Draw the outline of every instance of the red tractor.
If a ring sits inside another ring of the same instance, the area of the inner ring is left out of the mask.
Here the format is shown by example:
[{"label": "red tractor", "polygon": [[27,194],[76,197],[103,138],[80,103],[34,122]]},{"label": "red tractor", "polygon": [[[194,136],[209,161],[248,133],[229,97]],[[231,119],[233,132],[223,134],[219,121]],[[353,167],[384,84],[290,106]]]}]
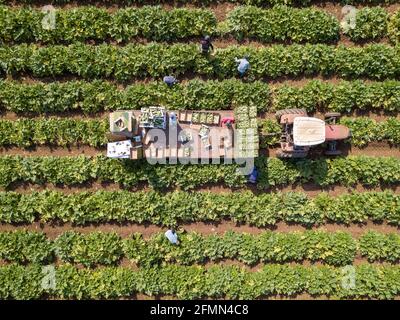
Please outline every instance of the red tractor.
[{"label": "red tractor", "polygon": [[311,146],[319,145],[326,143],[327,148],[325,152],[326,155],[340,155],[341,151],[337,149],[337,142],[346,139],[350,137],[350,131],[348,127],[336,123],[341,114],[337,113],[328,113],[324,115],[325,121],[317,118],[309,117],[305,109],[286,109],[276,112],[276,117],[282,128],[282,132],[280,141],[281,149],[276,156],[280,158],[303,158],[307,156]]}]

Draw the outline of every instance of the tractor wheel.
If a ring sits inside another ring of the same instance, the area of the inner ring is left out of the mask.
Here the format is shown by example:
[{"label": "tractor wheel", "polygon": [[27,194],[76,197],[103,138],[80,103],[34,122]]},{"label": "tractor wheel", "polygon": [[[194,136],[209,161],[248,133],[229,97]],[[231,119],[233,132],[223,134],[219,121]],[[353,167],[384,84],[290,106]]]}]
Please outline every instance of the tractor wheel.
[{"label": "tractor wheel", "polygon": [[327,150],[326,152],[325,150],[325,155],[330,156],[338,156],[342,154],[343,153],[339,150]]},{"label": "tractor wheel", "polygon": [[297,114],[301,116],[307,116],[307,113],[305,109],[282,109],[284,110],[280,110],[275,113],[275,116],[278,122],[279,122],[282,115],[289,114]]},{"label": "tractor wheel", "polygon": [[293,154],[291,153],[287,153],[285,152],[281,151],[276,153],[276,157],[280,159],[285,159],[292,158],[293,156]]},{"label": "tractor wheel", "polygon": [[341,114],[337,112],[328,112],[330,113],[326,113],[324,116],[325,119],[332,118],[340,118],[341,116]]}]

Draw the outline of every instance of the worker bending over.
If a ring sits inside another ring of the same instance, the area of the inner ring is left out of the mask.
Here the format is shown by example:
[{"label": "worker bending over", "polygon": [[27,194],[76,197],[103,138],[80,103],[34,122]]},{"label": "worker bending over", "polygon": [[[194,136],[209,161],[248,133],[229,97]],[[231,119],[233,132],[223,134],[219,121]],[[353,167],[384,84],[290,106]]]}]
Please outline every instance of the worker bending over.
[{"label": "worker bending over", "polygon": [[170,229],[165,232],[165,235],[172,245],[173,244],[178,245],[179,243],[178,237],[174,229]]},{"label": "worker bending over", "polygon": [[178,81],[175,77],[171,76],[166,76],[163,78],[163,82],[169,87],[171,87],[177,83],[178,83]]},{"label": "worker bending over", "polygon": [[243,77],[249,68],[250,66],[250,64],[248,60],[249,57],[247,56],[245,56],[241,59],[235,58],[235,62],[239,64],[237,68],[237,69],[239,73],[240,77]]},{"label": "worker bending over", "polygon": [[200,47],[202,54],[208,54],[210,50],[214,50],[214,48],[212,44],[210,36],[205,36],[200,42]]}]

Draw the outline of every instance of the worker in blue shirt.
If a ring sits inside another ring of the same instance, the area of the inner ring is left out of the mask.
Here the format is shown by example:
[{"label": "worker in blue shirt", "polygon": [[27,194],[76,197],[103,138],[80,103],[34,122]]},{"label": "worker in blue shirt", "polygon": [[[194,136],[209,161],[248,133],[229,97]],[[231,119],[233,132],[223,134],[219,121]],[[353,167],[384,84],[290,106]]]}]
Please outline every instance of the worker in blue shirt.
[{"label": "worker in blue shirt", "polygon": [[179,81],[174,77],[172,76],[166,76],[163,78],[163,82],[169,87],[171,87]]},{"label": "worker in blue shirt", "polygon": [[248,69],[249,69],[250,65],[250,64],[248,60],[249,57],[247,56],[245,56],[241,59],[235,58],[235,62],[239,64],[237,68],[238,71],[240,75],[240,77],[243,77]]},{"label": "worker in blue shirt", "polygon": [[170,242],[171,243],[176,245],[180,244],[179,243],[178,237],[174,229],[170,229],[165,232],[165,235]]}]

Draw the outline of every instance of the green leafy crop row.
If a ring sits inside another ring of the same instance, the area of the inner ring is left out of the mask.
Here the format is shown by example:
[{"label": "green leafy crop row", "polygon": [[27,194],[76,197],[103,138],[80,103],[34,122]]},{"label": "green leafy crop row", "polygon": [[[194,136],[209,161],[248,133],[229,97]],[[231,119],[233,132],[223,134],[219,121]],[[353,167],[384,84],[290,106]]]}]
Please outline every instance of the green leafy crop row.
[{"label": "green leafy crop row", "polygon": [[318,110],[323,111],[346,112],[361,110],[382,110],[390,112],[396,112],[400,111],[400,82],[394,81],[373,82],[369,83],[361,81],[341,81],[336,84],[315,80],[311,80],[301,87],[291,86],[286,84],[280,87],[276,87],[271,94],[273,101],[271,105],[272,110],[292,108],[303,108],[311,112]]},{"label": "green leafy crop row", "polygon": [[177,263],[183,265],[188,265],[210,261],[218,261],[224,259],[234,259],[250,265],[258,263],[301,261],[305,260],[320,261],[330,265],[344,266],[353,262],[357,252],[372,262],[377,261],[387,261],[395,263],[400,260],[400,236],[394,233],[388,234],[383,234],[373,231],[366,232],[357,240],[352,238],[350,234],[345,232],[305,231],[306,232],[279,233],[267,231],[257,235],[253,235],[229,231],[222,235],[203,236],[196,233],[184,233],[179,235],[180,242],[179,246],[171,245],[163,234],[153,235],[150,239],[144,240],[141,234],[135,234],[128,238],[122,239],[115,233],[94,232],[87,234],[83,234],[73,231],[68,231],[60,235],[54,241],[48,240],[43,233],[17,230],[12,232],[0,232],[0,259],[10,262],[24,263],[46,263],[53,262],[54,257],[58,257],[62,262],[78,263],[91,267],[98,265],[115,265],[124,256],[143,267],[149,267],[169,263]]},{"label": "green leafy crop row", "polygon": [[340,34],[340,26],[338,20],[333,16],[321,10],[309,9],[298,9],[285,6],[278,6],[268,10],[250,6],[241,6],[235,8],[228,13],[226,22],[226,32],[233,35],[240,40],[247,38],[254,38],[266,42],[284,41],[318,43],[324,42],[328,43],[338,41]]},{"label": "green leafy crop row", "polygon": [[[139,36],[150,40],[161,41],[169,41],[215,33],[217,24],[216,16],[209,10],[180,8],[171,10],[166,10],[160,7],[153,6],[138,8],[132,8],[120,9],[111,14],[108,10],[93,6],[54,10],[54,22],[49,17],[49,13],[37,9],[27,8],[16,8],[0,6],[0,41],[8,43],[38,42],[47,43],[69,43],[88,40],[103,40],[110,39],[120,42],[130,41]],[[54,23],[53,27],[49,23]]]},{"label": "green leafy crop row", "polygon": [[97,80],[91,82],[77,81],[25,84],[12,81],[0,81],[0,108],[9,111],[20,113],[60,113],[68,111],[82,111],[86,114],[92,114],[97,112],[126,109],[139,109],[144,106],[163,105],[170,109],[177,110],[185,109],[218,110],[232,109],[234,105],[256,105],[260,111],[264,111],[269,103],[270,94],[268,84],[258,81],[247,83],[234,79],[230,79],[222,81],[203,81],[195,79],[190,81],[176,85],[170,89],[162,82],[139,83],[128,86],[122,91],[115,85],[105,81]]},{"label": "green leafy crop row", "polygon": [[383,234],[371,231],[362,235],[359,240],[354,239],[349,233],[341,232],[312,231],[285,233],[279,233],[267,231],[257,235],[253,235],[229,231],[222,235],[215,235],[203,236],[195,232],[179,234],[180,245],[171,245],[163,234],[157,234],[146,240],[139,234],[135,234],[128,238],[123,239],[113,232],[92,232],[88,234],[83,234],[73,231],[68,231],[58,236],[53,242],[42,233],[17,230],[13,232],[0,232],[0,259],[10,262],[25,263],[44,263],[54,262],[54,257],[58,257],[61,261],[70,263],[81,264],[87,267],[93,267],[99,265],[116,265],[124,256],[142,267],[150,267],[168,263],[176,263],[182,265],[189,265],[227,259],[234,259],[249,265],[260,263],[280,263],[309,260],[313,262],[320,261],[330,265],[343,266],[353,263],[358,250],[371,261],[384,261],[397,262],[400,258],[400,236],[394,233],[390,234]]},{"label": "green leafy crop row", "polygon": [[335,84],[318,80],[311,80],[301,87],[286,85],[276,87],[260,81],[248,82],[232,79],[217,81],[213,80],[205,81],[194,79],[168,88],[163,82],[149,82],[144,84],[140,83],[128,86],[123,90],[111,83],[99,80],[89,82],[79,81],[25,84],[13,81],[0,81],[0,108],[9,111],[20,113],[60,113],[70,111],[81,111],[87,114],[120,109],[139,109],[144,106],[163,105],[171,109],[195,109],[218,110],[233,109],[235,105],[255,105],[260,112],[273,112],[280,109],[295,108],[303,108],[310,112],[321,111],[335,111],[343,113],[360,110],[400,112],[400,82],[396,81],[370,82],[358,81],[341,81]]},{"label": "green leafy crop row", "polygon": [[[49,28],[43,22],[48,14],[40,10],[28,8],[15,8],[0,6],[0,38],[3,43],[29,43],[33,42],[52,43],[69,43],[90,40],[105,40],[110,39],[120,42],[127,42],[139,37],[157,41],[168,41],[187,38],[196,36],[217,34],[217,19],[212,11],[203,9],[180,9],[166,10],[160,7],[149,7],[120,9],[111,14],[105,9],[90,6],[70,9],[59,9],[54,12],[54,28]],[[268,42],[290,40],[294,42],[308,42],[315,43],[336,41],[339,37],[339,23],[335,17],[322,11],[313,9],[298,9],[282,6],[267,10],[246,6],[236,8],[228,15],[227,20],[218,27],[218,33],[227,34],[233,34],[239,38],[248,37],[254,37]]]},{"label": "green leafy crop row", "polygon": [[[140,8],[119,9],[112,13],[104,9],[91,6],[54,10],[54,18],[49,18],[49,13],[27,7],[17,9],[5,6],[0,6],[0,41],[7,43],[29,43],[33,42],[50,43],[70,43],[91,40],[99,41],[104,40],[113,40],[119,42],[128,42],[140,37],[156,41],[171,41],[204,35],[222,35],[231,34],[240,40],[244,38],[254,38],[265,42],[288,41],[295,43],[307,42],[312,43],[324,43],[336,42],[340,37],[341,26],[337,18],[326,12],[312,8],[302,9],[279,5],[267,10],[252,6],[240,6],[233,9],[227,16],[226,20],[218,24],[215,14],[211,10],[203,9],[190,9],[182,8],[170,10],[166,10],[158,6],[147,6]],[[384,8],[378,7],[358,9],[354,26],[348,24],[342,26],[344,32],[354,41],[378,40],[388,35],[393,42],[398,42],[399,26],[398,20],[399,12],[389,17],[389,13]]]},{"label": "green leafy crop row", "polygon": [[27,147],[41,145],[52,145],[63,146],[81,144],[96,147],[104,146],[107,142],[106,135],[109,129],[109,125],[107,121],[103,120],[83,120],[56,118],[47,118],[33,119],[22,118],[14,120],[4,120],[0,119],[0,146],[10,146]]},{"label": "green leafy crop row", "polygon": [[[238,4],[249,4],[263,7],[266,6],[285,5],[300,6],[308,6],[312,4],[312,0],[84,0],[86,1],[78,0],[52,0],[52,3],[57,4],[65,4],[73,2],[85,4],[93,2],[98,3],[123,5],[146,4],[162,4],[166,3],[187,4],[192,4],[200,6],[207,6],[211,4],[225,3],[223,2]],[[330,0],[327,2],[339,3],[344,5],[347,4],[388,4],[397,3],[399,0]],[[17,3],[26,4],[34,4],[41,3],[42,0],[0,0],[0,3],[11,4]]]},{"label": "green leafy crop row", "polygon": [[[393,118],[389,118],[385,121],[377,121],[367,117],[359,117],[355,118],[344,118],[340,119],[340,123],[350,128],[351,132],[351,144],[358,147],[364,147],[372,142],[382,141],[386,141],[393,145],[400,145],[400,120]],[[279,142],[281,131],[281,127],[276,120],[268,119],[264,119],[259,121],[261,147],[273,146],[277,145]]]},{"label": "green leafy crop row", "polygon": [[[305,293],[316,296],[322,295],[341,298],[366,298],[391,299],[400,294],[400,266],[376,266],[368,264],[357,265],[359,266],[339,268],[326,266],[274,265],[267,265],[257,272],[253,272],[234,266],[216,266],[208,268],[196,266],[187,267],[174,265],[158,268],[146,268],[135,271],[131,269],[119,267],[109,267],[97,269],[79,269],[70,265],[62,265],[54,268],[54,276],[49,268],[45,269],[38,265],[23,266],[15,265],[0,266],[0,299],[39,299],[47,294],[53,297],[65,299],[90,299],[128,297],[140,293],[152,296],[159,295],[174,295],[181,299],[191,299],[207,297],[233,299],[253,299],[264,296],[277,294],[290,296]],[[46,283],[54,284],[53,288]]]},{"label": "green leafy crop row", "polygon": [[141,182],[145,182],[156,188],[179,187],[188,189],[210,183],[223,183],[228,186],[240,186],[245,184],[245,177],[236,174],[237,166],[220,164],[194,165],[173,164],[167,165],[152,165],[145,161],[134,161],[126,159],[110,159],[103,156],[87,157],[83,156],[71,157],[53,157],[49,156],[37,157],[6,156],[0,158],[0,186],[7,187],[12,183],[18,181],[36,184],[51,183],[57,185],[73,185],[86,183],[95,180],[117,183],[127,187],[137,186]]},{"label": "green leafy crop row", "polygon": [[[50,183],[56,185],[73,185],[85,183],[95,180],[120,184],[125,187],[132,187],[141,182],[148,182],[152,187],[159,188],[177,187],[188,189],[211,183],[221,183],[230,187],[239,187],[245,184],[245,176],[237,174],[237,164],[171,164],[165,165],[161,164],[153,165],[143,161],[133,161],[125,159],[110,159],[103,156],[89,157],[82,156],[72,157],[53,157],[49,156],[39,157],[2,156],[0,160],[0,186],[6,188],[15,182],[21,182],[37,184]],[[322,186],[338,184],[348,186],[359,183],[368,186],[374,186],[392,184],[398,184],[400,180],[400,160],[392,157],[348,156],[350,157],[328,159],[322,158],[316,160],[306,159],[294,161],[287,161],[274,158],[260,157],[256,159],[255,164],[260,173],[258,187],[263,188],[271,186],[310,182]]]},{"label": "green leafy crop row", "polygon": [[[6,146],[29,147],[41,145],[59,146],[76,145],[86,145],[94,147],[104,147],[107,142],[107,134],[109,131],[109,125],[107,120],[86,120],[55,118],[20,118],[16,120],[0,120],[0,146]],[[340,122],[350,128],[352,133],[351,144],[358,147],[363,147],[372,142],[386,141],[393,145],[400,145],[400,121],[395,118],[389,118],[385,121],[378,122],[372,119],[364,117],[358,118],[343,118]],[[279,141],[281,131],[281,127],[276,120],[267,119],[259,120],[261,147],[275,146]]]},{"label": "green leafy crop row", "polygon": [[189,192],[177,191],[165,194],[153,191],[139,192],[121,191],[108,191],[86,192],[67,194],[55,191],[36,192],[24,194],[13,192],[0,192],[0,223],[31,223],[35,221],[46,222],[71,222],[78,225],[90,223],[113,222],[122,223],[126,222],[143,223],[172,226],[182,223],[199,222],[218,222],[228,219],[238,223],[244,223],[262,227],[274,225],[280,221],[300,224],[308,226],[330,222],[339,223],[364,223],[369,220],[376,222],[386,222],[395,225],[400,225],[400,196],[388,191],[382,192],[369,192],[348,194],[332,197],[324,193],[320,193],[314,198],[310,198],[302,193],[264,193],[257,196],[250,192],[217,193],[207,192]]},{"label": "green leafy crop row", "polygon": [[121,47],[105,44],[96,46],[81,44],[75,44],[67,46],[57,46],[39,47],[35,45],[28,45],[6,46],[0,47],[0,71],[7,74],[30,73],[37,77],[56,76],[70,74],[85,78],[114,78],[120,81],[143,77],[160,77],[170,73],[177,75],[192,72],[203,75],[225,78],[237,75],[237,65],[234,58],[249,54],[251,66],[248,76],[254,78],[311,75],[336,75],[340,77],[366,77],[375,79],[396,78],[400,76],[400,60],[399,47],[377,44],[360,47],[331,46],[319,44],[315,45],[292,45],[288,46],[278,45],[260,48],[239,46],[234,46],[216,50],[212,57],[202,55],[195,44],[180,44],[168,45],[151,43],[147,45],[135,45],[131,44]]}]

